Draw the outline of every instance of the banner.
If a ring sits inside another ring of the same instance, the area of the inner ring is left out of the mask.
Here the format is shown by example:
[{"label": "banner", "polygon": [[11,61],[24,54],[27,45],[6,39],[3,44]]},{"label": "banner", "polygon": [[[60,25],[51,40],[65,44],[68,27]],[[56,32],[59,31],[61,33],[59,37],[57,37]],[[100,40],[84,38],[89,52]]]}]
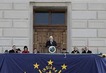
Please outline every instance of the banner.
[{"label": "banner", "polygon": [[106,73],[106,58],[103,58],[97,55],[89,54],[82,55],[78,55],[62,54],[1,54],[0,57],[0,73]]}]

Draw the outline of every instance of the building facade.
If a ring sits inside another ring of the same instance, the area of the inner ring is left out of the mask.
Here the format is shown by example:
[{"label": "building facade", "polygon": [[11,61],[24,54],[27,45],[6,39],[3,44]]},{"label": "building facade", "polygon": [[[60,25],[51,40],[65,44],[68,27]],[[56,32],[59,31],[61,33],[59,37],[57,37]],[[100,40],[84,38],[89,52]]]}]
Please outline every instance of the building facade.
[{"label": "building facade", "polygon": [[37,42],[32,41],[37,38],[34,38],[34,17],[34,13],[33,15],[34,8],[38,7],[38,11],[40,6],[41,9],[42,7],[47,9],[48,8],[52,10],[53,9],[57,9],[55,10],[62,9],[66,10],[66,27],[67,25],[66,34],[66,43],[62,42],[64,44],[66,44],[66,48],[70,53],[72,49],[75,45],[76,46],[80,49],[85,46],[88,46],[89,49],[93,51],[93,53],[106,53],[106,1],[104,0],[56,0],[58,1],[54,0],[4,0],[2,1],[0,0],[0,52],[3,53],[7,48],[7,50],[11,49],[11,45],[15,45],[20,48],[23,49],[23,46],[27,45],[29,48],[30,52],[32,52],[34,46],[33,45]]}]

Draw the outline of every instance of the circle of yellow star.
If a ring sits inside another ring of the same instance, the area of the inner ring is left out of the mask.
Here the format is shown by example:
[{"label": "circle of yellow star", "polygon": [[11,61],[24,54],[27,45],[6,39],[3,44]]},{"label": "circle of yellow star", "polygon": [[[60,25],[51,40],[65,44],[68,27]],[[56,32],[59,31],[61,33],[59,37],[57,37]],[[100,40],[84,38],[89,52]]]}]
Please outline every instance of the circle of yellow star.
[{"label": "circle of yellow star", "polygon": [[48,65],[52,65],[53,63],[52,59],[51,61],[50,59],[48,62]]},{"label": "circle of yellow star", "polygon": [[35,63],[37,64],[34,64],[34,68],[37,68],[38,70],[39,64]]},{"label": "circle of yellow star", "polygon": [[64,64],[60,67],[62,67],[62,69],[66,69],[67,67],[68,66]]},{"label": "circle of yellow star", "polygon": [[49,73],[52,73],[50,69]]}]

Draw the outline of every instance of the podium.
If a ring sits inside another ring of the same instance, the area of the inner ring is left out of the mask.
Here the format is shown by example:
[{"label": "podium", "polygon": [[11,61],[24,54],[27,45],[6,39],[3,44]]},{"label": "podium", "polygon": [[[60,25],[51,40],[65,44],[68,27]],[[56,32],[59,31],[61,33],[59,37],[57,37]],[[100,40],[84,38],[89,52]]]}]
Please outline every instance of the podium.
[{"label": "podium", "polygon": [[[39,51],[41,52],[39,53],[49,53],[48,48],[50,47],[45,47],[45,44],[47,43],[39,43],[38,47],[40,47],[36,49]],[[61,51],[63,47],[61,47],[61,43],[57,43],[56,49],[56,53],[61,53]]]}]

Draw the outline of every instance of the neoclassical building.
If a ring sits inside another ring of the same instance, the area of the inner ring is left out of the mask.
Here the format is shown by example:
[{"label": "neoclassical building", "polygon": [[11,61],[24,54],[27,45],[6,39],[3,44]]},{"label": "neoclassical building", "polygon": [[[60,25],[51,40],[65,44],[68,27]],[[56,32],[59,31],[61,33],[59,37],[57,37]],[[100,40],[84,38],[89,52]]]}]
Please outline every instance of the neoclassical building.
[{"label": "neoclassical building", "polygon": [[33,52],[33,48],[38,48],[36,49],[43,53],[44,53],[45,49],[45,44],[49,37],[50,36],[52,35],[57,43],[57,52],[61,52],[62,47],[63,48],[66,48],[68,52],[72,52],[71,51],[74,46],[77,46],[81,52],[81,47],[82,49],[85,45],[86,46],[94,53],[106,53],[106,1],[104,0],[0,0],[0,52],[3,53],[5,49],[10,50],[12,45],[16,45],[19,48],[23,49],[23,46],[28,46],[30,52]]}]

